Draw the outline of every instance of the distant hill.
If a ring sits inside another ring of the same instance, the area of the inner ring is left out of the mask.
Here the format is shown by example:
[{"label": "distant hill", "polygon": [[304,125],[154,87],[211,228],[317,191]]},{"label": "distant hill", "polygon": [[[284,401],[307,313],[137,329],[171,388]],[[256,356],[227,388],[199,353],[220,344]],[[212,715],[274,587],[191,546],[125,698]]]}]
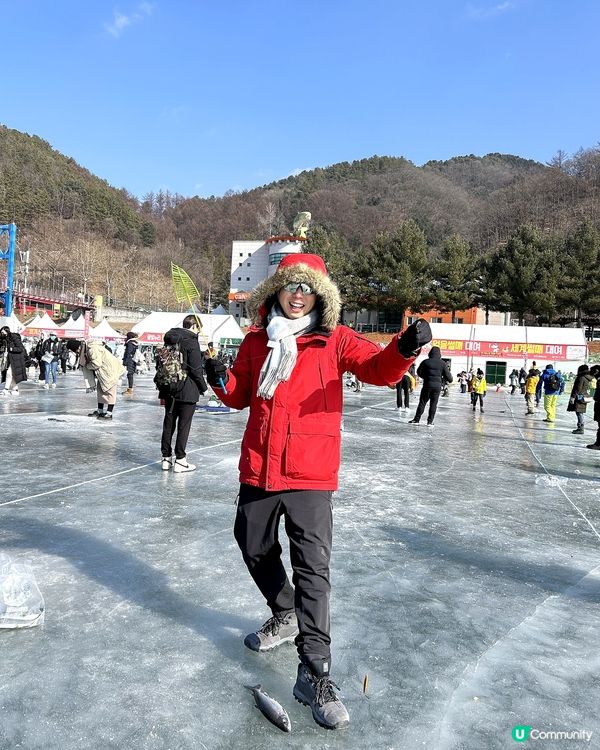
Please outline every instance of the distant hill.
[{"label": "distant hill", "polygon": [[439,244],[448,233],[459,232],[470,238],[479,238],[482,233],[481,221],[501,193],[547,173],[548,167],[533,161],[510,155],[491,154],[484,157],[465,156],[442,162],[429,162],[421,168],[401,157],[375,157],[309,170],[255,189],[218,198],[182,200],[169,214],[179,233],[188,241],[224,243],[234,238],[258,238],[289,229],[294,216],[300,210],[310,210],[315,222],[335,229],[352,244],[370,242],[377,231],[388,230],[407,218],[414,218],[427,233],[432,246]]},{"label": "distant hill", "polygon": [[0,125],[0,223],[14,222],[22,228],[31,226],[34,221],[44,217],[67,219],[80,219],[85,227],[122,241],[147,245],[153,243],[155,235],[154,226],[141,213],[136,200],[124,191],[117,190],[50,146],[47,141]]}]

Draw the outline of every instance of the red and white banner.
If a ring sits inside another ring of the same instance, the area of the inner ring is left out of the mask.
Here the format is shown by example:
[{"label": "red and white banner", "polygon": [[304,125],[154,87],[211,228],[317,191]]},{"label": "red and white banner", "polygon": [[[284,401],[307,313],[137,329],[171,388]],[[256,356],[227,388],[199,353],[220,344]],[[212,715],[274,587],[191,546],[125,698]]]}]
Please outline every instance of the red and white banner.
[{"label": "red and white banner", "polygon": [[145,332],[138,335],[139,343],[158,344],[162,344],[163,342],[164,334],[160,333]]},{"label": "red and white banner", "polygon": [[543,360],[558,361],[585,360],[588,348],[584,345],[550,344],[503,342],[468,341],[447,339],[432,339],[432,346],[438,346],[443,356],[468,356],[523,359],[526,355],[529,358],[539,358]]}]

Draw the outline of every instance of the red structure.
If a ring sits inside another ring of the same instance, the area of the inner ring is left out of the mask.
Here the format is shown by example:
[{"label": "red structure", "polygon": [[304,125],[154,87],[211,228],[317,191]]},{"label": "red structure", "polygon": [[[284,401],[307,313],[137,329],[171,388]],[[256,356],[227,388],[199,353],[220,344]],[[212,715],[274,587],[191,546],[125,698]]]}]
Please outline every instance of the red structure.
[{"label": "red structure", "polygon": [[15,313],[23,317],[39,313],[48,312],[51,318],[64,319],[76,308],[83,308],[90,311],[94,308],[89,297],[82,300],[80,296],[72,292],[55,292],[31,286],[27,291],[13,291],[13,305]]}]

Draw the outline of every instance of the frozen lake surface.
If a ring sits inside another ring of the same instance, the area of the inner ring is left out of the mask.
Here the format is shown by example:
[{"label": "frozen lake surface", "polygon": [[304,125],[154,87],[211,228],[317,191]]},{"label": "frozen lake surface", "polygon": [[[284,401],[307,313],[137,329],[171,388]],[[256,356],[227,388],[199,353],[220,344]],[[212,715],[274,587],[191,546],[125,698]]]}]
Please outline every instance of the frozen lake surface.
[{"label": "frozen lake surface", "polygon": [[[96,404],[78,373],[69,373],[49,392],[32,383],[22,384],[20,397],[0,399],[1,442],[0,551],[31,565],[47,606],[43,627],[0,631],[0,749],[50,750],[272,748],[493,749],[517,746],[510,735],[516,724],[542,731],[591,731],[592,740],[539,743],[544,746],[600,747],[600,453],[584,449],[595,437],[595,424],[588,419],[584,437],[570,434],[576,423],[561,396],[556,426],[543,423],[544,411],[526,418],[523,396],[489,393],[484,415],[474,414],[456,386],[440,403],[434,429],[406,424],[395,409],[395,391],[367,386],[360,395],[346,389],[341,486],[335,495],[332,594],[333,674],[352,720],[345,731],[327,733],[292,696],[298,658],[292,645],[261,655],[245,649],[242,638],[270,615],[246,570],[232,535],[239,446],[247,413],[196,414],[187,450],[198,471],[179,475],[160,471],[159,451],[162,414],[150,376],[137,378],[134,398],[119,397],[112,423],[86,417]],[[286,736],[262,718],[245,686],[259,683],[288,710],[292,733]]]}]

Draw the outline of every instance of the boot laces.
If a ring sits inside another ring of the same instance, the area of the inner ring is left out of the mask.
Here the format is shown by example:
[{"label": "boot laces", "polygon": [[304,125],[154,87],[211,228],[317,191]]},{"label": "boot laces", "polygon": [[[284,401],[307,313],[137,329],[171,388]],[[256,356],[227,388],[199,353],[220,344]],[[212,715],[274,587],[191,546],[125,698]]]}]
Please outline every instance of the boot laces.
[{"label": "boot laces", "polygon": [[315,691],[316,701],[319,706],[322,706],[326,703],[338,700],[333,688],[339,690],[339,686],[332,680],[329,677],[325,676],[324,677],[317,679],[315,683]]},{"label": "boot laces", "polygon": [[267,620],[259,630],[258,632],[260,632],[266,635],[277,635],[283,622],[284,618],[280,616],[276,615]]}]

